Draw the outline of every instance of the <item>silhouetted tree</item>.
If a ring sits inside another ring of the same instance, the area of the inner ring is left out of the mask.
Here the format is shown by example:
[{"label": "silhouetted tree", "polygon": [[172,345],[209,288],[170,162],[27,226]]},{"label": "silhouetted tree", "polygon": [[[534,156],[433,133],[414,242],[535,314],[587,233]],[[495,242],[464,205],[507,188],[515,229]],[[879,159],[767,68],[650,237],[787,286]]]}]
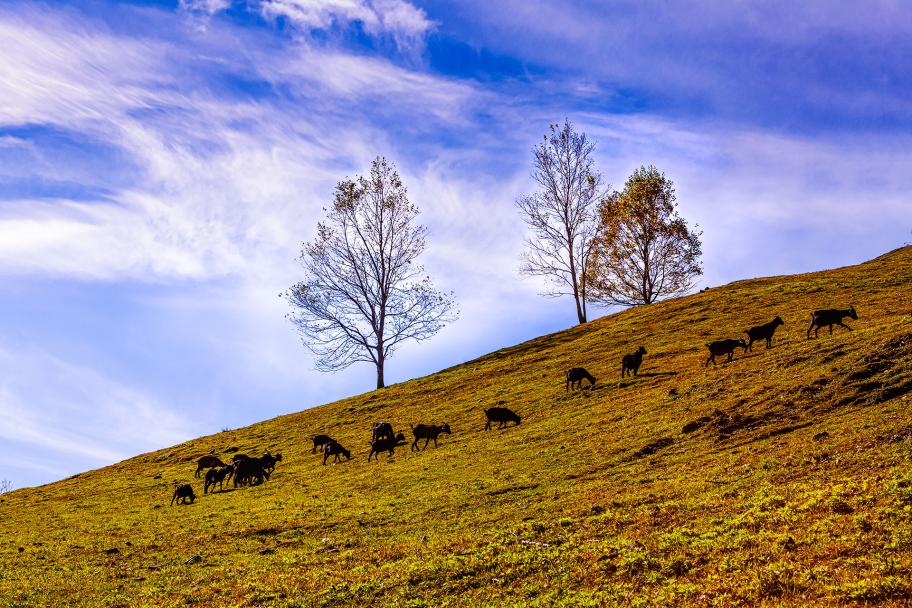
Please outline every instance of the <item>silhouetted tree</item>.
[{"label": "silhouetted tree", "polygon": [[592,239],[595,233],[595,205],[601,194],[601,175],[595,170],[593,155],[595,145],[585,134],[576,132],[568,119],[562,126],[554,124],[550,125],[550,135],[544,135],[544,141],[534,147],[532,177],[539,187],[534,193],[517,199],[516,204],[532,234],[526,241],[526,249],[520,270],[523,274],[543,277],[549,282],[549,289],[542,294],[551,297],[570,295],[574,298],[579,324],[587,321],[588,264]]},{"label": "silhouetted tree", "polygon": [[305,279],[284,293],[294,310],[288,316],[301,332],[304,343],[316,356],[316,368],[322,371],[336,371],[357,362],[371,362],[376,366],[377,388],[384,387],[384,365],[396,347],[409,338],[421,341],[434,335],[447,323],[458,317],[452,295],[436,291],[416,259],[425,249],[426,228],[415,223],[419,210],[408,199],[406,189],[394,167],[381,156],[372,161],[370,176],[340,182],[336,188],[333,205],[323,222],[319,223],[315,241],[305,244],[299,259],[305,271]]},{"label": "silhouetted tree", "polygon": [[673,182],[653,166],[639,168],[630,176],[621,192],[614,192],[603,199],[598,208],[598,227],[590,257],[590,293],[592,301],[626,306],[651,303],[662,297],[687,292],[693,285],[693,279],[703,273],[699,260],[701,253],[700,231],[690,231],[684,219],[678,215]]},{"label": "silhouetted tree", "polygon": [[14,488],[11,481],[4,479],[0,481],[0,495],[1,495],[10,491]]}]

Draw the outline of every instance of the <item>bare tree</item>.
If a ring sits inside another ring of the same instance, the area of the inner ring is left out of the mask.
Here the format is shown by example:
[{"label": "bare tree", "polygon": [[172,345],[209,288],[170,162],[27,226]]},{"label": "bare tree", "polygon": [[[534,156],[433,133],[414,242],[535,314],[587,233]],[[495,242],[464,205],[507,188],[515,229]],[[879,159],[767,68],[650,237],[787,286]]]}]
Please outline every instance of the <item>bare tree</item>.
[{"label": "bare tree", "polygon": [[370,176],[340,182],[336,188],[333,205],[323,222],[319,223],[315,240],[304,245],[299,259],[305,271],[305,279],[284,293],[294,310],[287,316],[301,331],[304,343],[316,356],[316,368],[322,371],[335,371],[359,362],[371,362],[376,366],[377,388],[383,388],[385,362],[402,342],[411,339],[422,341],[434,335],[447,323],[459,317],[452,296],[435,290],[416,259],[425,250],[427,229],[414,223],[419,211],[408,199],[406,189],[394,167],[381,156],[372,162]]},{"label": "bare tree", "polygon": [[691,231],[683,218],[678,215],[673,182],[653,166],[638,168],[628,179],[622,192],[613,192],[600,203],[598,231],[590,257],[592,301],[627,306],[651,303],[662,297],[683,293],[692,288],[694,278],[703,273],[699,260],[701,252],[700,231]]},{"label": "bare tree", "polygon": [[550,124],[550,135],[545,135],[544,140],[533,148],[533,165],[532,176],[539,188],[533,193],[518,199],[516,204],[532,234],[526,239],[526,250],[523,254],[520,272],[527,275],[545,277],[549,287],[542,295],[553,297],[571,295],[574,299],[579,324],[587,321],[588,266],[592,241],[595,231],[595,204],[601,195],[602,177],[595,169],[593,155],[595,145],[585,134],[576,132],[568,119],[563,125]]},{"label": "bare tree", "polygon": [[12,482],[6,479],[2,479],[4,480],[0,480],[0,495],[4,494],[13,490],[13,486]]}]

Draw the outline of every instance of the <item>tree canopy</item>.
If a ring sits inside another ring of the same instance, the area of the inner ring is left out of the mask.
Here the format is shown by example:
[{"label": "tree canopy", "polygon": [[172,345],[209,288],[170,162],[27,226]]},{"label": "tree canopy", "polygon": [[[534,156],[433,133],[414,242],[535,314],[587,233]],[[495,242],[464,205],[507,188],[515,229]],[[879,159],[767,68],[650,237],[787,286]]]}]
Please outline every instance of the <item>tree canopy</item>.
[{"label": "tree canopy", "polygon": [[689,229],[686,222],[678,213],[673,182],[653,166],[639,168],[628,178],[622,191],[610,193],[598,206],[598,224],[590,254],[590,295],[593,301],[611,305],[627,305],[648,304],[667,296],[684,293],[693,287],[693,280],[703,272],[699,260],[702,253],[699,231]]},{"label": "tree canopy", "polygon": [[324,221],[318,224],[316,239],[304,245],[299,259],[305,271],[305,278],[284,293],[293,310],[288,316],[298,328],[305,344],[316,356],[316,368],[322,371],[335,371],[359,362],[374,363],[377,374],[377,389],[384,386],[385,361],[406,340],[422,341],[431,337],[458,316],[452,295],[437,291],[417,259],[426,247],[427,229],[416,222],[420,210],[408,200],[406,188],[393,165],[384,158],[378,156],[372,163],[369,176],[340,182],[336,187],[334,201]]}]

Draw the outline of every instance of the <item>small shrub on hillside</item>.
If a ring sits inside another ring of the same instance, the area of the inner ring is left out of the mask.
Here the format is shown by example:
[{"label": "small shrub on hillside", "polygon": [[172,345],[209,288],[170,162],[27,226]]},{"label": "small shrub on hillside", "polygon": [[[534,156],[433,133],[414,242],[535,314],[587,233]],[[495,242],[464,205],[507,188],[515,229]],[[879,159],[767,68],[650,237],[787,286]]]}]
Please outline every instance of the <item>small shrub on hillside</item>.
[{"label": "small shrub on hillside", "polygon": [[832,496],[829,501],[828,507],[831,512],[838,514],[848,514],[854,511],[853,507],[843,498],[839,496]]}]

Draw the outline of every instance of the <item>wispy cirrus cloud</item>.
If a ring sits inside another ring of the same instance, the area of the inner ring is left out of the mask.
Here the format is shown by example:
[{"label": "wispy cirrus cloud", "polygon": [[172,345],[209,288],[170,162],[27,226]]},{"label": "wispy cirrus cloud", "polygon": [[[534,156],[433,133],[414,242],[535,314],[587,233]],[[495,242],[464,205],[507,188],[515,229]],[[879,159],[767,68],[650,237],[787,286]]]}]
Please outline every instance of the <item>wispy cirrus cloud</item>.
[{"label": "wispy cirrus cloud", "polygon": [[[127,183],[105,184],[106,168],[86,177],[112,190],[109,200],[69,201],[11,200],[0,213],[0,245],[8,269],[31,272],[42,269],[91,278],[139,276],[149,279],[201,278],[243,271],[284,250],[311,230],[308,209],[316,213],[339,174],[366,164],[378,148],[390,147],[368,113],[353,122],[350,111],[372,102],[385,117],[426,116],[435,121],[459,121],[475,93],[469,86],[410,72],[383,59],[354,56],[293,41],[270,57],[258,49],[236,60],[182,54],[179,49],[200,34],[189,28],[176,39],[130,39],[90,25],[37,10],[27,20],[21,14],[0,20],[0,32],[9,42],[0,88],[8,102],[0,110],[0,125],[41,124],[63,129],[86,142],[94,139],[119,150],[135,171]],[[291,101],[272,94],[223,96],[212,90],[225,72],[246,74],[247,78],[293,94]],[[207,32],[208,45],[227,56],[238,32],[230,28]],[[176,79],[174,64],[212,74],[211,78]],[[58,178],[50,166],[47,179]]]},{"label": "wispy cirrus cloud", "polygon": [[265,17],[274,19],[280,17],[287,19],[294,27],[306,30],[342,27],[355,23],[361,26],[367,34],[377,37],[390,36],[401,50],[422,45],[425,36],[433,27],[433,22],[428,19],[425,12],[406,0],[259,0],[258,8]]},{"label": "wispy cirrus cloud", "polygon": [[[425,11],[406,0],[252,0],[246,4],[269,21],[282,20],[293,29],[303,31],[343,29],[351,25],[358,25],[368,35],[377,38],[390,37],[400,50],[412,50],[422,47],[426,35],[433,30],[435,23],[429,19]],[[180,8],[191,13],[211,16],[229,9],[235,4],[245,4],[236,0],[180,0]]]},{"label": "wispy cirrus cloud", "polygon": [[23,470],[38,469],[68,474],[123,459],[139,451],[151,449],[189,438],[193,425],[170,407],[154,401],[142,392],[109,379],[88,367],[64,361],[43,351],[21,346],[14,352],[0,348],[0,439],[7,446],[0,454],[0,472],[11,479]]}]

